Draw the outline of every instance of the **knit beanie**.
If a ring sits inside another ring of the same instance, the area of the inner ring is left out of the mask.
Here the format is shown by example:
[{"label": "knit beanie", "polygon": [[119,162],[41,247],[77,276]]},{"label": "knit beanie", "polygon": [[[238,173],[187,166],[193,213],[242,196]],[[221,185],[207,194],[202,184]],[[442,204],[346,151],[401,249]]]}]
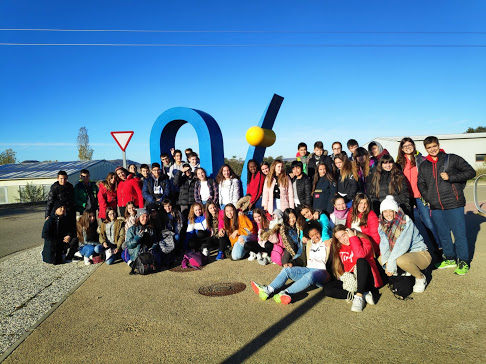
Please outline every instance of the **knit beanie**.
[{"label": "knit beanie", "polygon": [[380,215],[383,211],[388,210],[392,210],[396,212],[398,212],[398,208],[399,208],[398,204],[392,195],[387,195],[385,199],[385,200],[382,201],[380,205]]},{"label": "knit beanie", "polygon": [[275,209],[274,211],[273,209],[272,215],[276,217],[274,218],[277,220],[279,220],[283,218],[283,214],[281,210],[279,209]]},{"label": "knit beanie", "polygon": [[56,200],[53,205],[53,211],[55,211],[60,207],[62,206],[66,207],[66,203],[62,201],[58,200]]},{"label": "knit beanie", "polygon": [[136,217],[138,218],[144,214],[148,214],[147,210],[144,208],[139,208],[138,210],[137,208],[137,213]]}]

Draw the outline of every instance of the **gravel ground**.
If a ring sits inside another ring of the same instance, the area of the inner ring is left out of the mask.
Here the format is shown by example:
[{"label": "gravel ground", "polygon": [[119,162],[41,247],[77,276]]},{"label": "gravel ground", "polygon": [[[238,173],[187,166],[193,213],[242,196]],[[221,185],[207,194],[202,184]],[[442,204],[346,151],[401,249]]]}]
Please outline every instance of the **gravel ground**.
[{"label": "gravel ground", "polygon": [[11,256],[0,263],[0,274],[2,278],[0,285],[0,356],[33,325],[78,284],[82,280],[96,269],[96,265],[86,266],[83,261],[75,261],[69,264],[53,265],[43,263],[40,256],[42,248],[38,246]]}]

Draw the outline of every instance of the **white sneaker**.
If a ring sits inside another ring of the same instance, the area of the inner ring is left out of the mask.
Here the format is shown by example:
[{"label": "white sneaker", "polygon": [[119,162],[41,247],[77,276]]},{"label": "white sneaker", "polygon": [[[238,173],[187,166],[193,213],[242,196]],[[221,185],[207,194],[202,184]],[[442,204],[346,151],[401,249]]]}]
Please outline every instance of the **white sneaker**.
[{"label": "white sneaker", "polygon": [[413,287],[413,292],[417,293],[421,293],[424,292],[425,289],[427,284],[426,278],[423,274],[422,276],[424,278],[419,279],[415,278],[415,283]]},{"label": "white sneaker", "polygon": [[105,252],[105,261],[109,259],[113,254],[111,247],[110,249],[106,249]]},{"label": "white sneaker", "polygon": [[207,248],[203,248],[202,253],[203,255],[207,257],[209,253],[208,249]]},{"label": "white sneaker", "polygon": [[257,256],[254,252],[250,252],[250,255],[249,256],[248,261],[252,261],[256,260],[256,256]]},{"label": "white sneaker", "polygon": [[256,254],[256,258],[257,260],[261,260],[262,259],[262,255],[260,252]]},{"label": "white sneaker", "polygon": [[362,311],[365,306],[365,302],[362,296],[355,295],[352,303],[351,310],[351,311],[356,312],[362,312]]},{"label": "white sneaker", "polygon": [[368,292],[365,293],[364,296],[366,303],[370,305],[375,305],[374,299],[372,293],[368,291]]},{"label": "white sneaker", "polygon": [[84,257],[84,261],[85,265],[91,265],[92,263],[89,257]]},{"label": "white sneaker", "polygon": [[79,258],[83,258],[82,254],[78,251],[75,253],[74,252],[74,256],[78,257]]},{"label": "white sneaker", "polygon": [[266,265],[269,264],[270,260],[268,256],[268,254],[266,257],[262,257],[262,258],[258,260],[258,263],[262,265]]},{"label": "white sneaker", "polygon": [[262,258],[267,258],[268,256],[268,254],[269,253],[265,252],[261,254]]}]

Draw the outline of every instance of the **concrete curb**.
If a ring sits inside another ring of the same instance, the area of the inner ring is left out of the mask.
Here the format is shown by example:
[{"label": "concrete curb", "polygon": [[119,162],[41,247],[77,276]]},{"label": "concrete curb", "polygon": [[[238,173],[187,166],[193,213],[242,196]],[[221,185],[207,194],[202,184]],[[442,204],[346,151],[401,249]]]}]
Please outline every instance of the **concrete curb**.
[{"label": "concrete curb", "polygon": [[[13,344],[0,356],[0,363],[2,363],[18,346],[22,344],[29,335],[50,316],[55,310],[87,280],[102,264],[98,264],[92,272],[86,276],[66,293],[59,302],[58,302],[32,326]],[[8,257],[12,257],[15,253],[8,256]]]}]

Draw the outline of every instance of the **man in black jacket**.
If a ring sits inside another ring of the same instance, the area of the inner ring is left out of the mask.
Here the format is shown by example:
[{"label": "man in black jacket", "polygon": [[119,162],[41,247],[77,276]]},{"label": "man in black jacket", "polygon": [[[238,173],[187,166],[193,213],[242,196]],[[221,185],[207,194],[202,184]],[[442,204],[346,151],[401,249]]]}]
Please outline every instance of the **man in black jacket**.
[{"label": "man in black jacket", "polygon": [[[433,136],[429,136],[424,141],[425,148],[429,154],[421,164],[418,170],[418,188],[422,196],[430,205],[433,222],[437,229],[445,260],[437,265],[437,269],[457,268],[454,273],[460,275],[466,274],[469,270],[470,261],[464,213],[464,207],[466,202],[463,190],[467,181],[475,176],[476,172],[462,157],[454,154],[446,154],[440,147],[439,140]],[[451,231],[454,236],[454,243],[452,242]]]},{"label": "man in black jacket", "polygon": [[142,190],[142,194],[145,201],[145,206],[148,206],[150,204],[155,204],[159,210],[161,204],[164,199],[169,197],[171,193],[171,184],[167,175],[168,174],[163,173],[159,163],[153,163],[151,172],[153,173],[145,179]]},{"label": "man in black jacket", "polygon": [[182,215],[187,220],[188,215],[190,206],[195,202],[194,191],[195,184],[196,178],[189,164],[185,163],[181,170],[174,171],[174,185],[178,186],[180,189],[178,201]]},{"label": "man in black jacket", "polygon": [[292,175],[293,173],[292,181],[292,185],[294,193],[294,203],[296,207],[303,205],[312,206],[312,198],[311,194],[312,190],[312,185],[310,179],[303,171],[303,163],[300,161],[292,161]]},{"label": "man in black jacket", "polygon": [[[76,237],[76,214],[74,198],[74,189],[72,184],[68,180],[67,172],[60,170],[57,175],[57,181],[52,185],[48,194],[45,215],[46,220],[50,219],[57,201],[61,202],[65,209],[65,214],[66,228],[71,238]],[[77,243],[75,247],[70,245],[70,249],[68,253],[68,259],[72,258],[72,257],[77,250]]]}]

